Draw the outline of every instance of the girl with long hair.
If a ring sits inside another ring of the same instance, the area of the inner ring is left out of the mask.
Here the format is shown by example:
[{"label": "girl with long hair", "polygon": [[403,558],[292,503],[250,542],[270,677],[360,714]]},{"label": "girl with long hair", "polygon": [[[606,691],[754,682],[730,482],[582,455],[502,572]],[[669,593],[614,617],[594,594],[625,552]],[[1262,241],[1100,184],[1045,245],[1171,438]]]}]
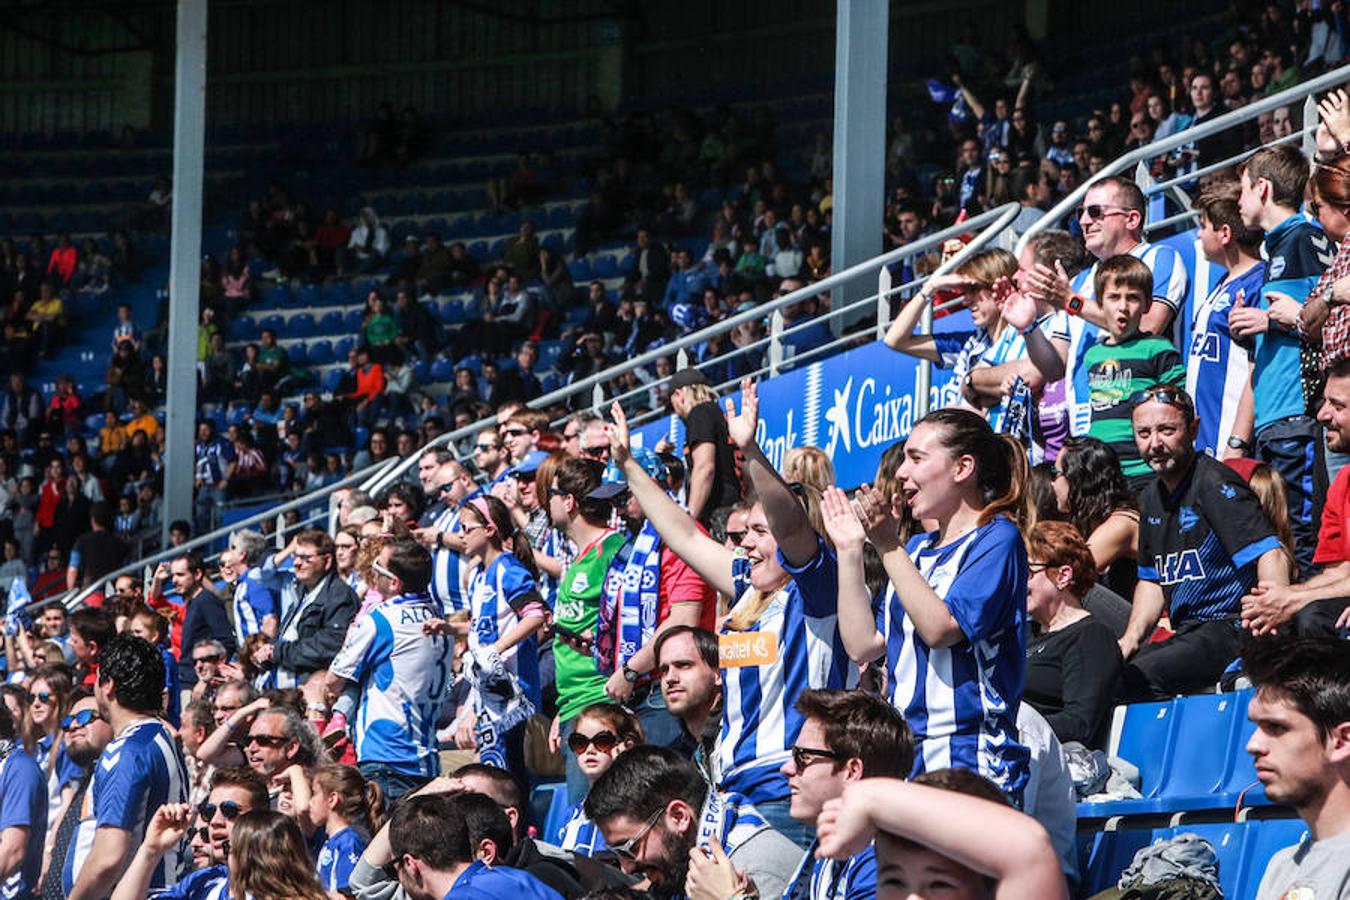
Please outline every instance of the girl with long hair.
[{"label": "girl with long hair", "polygon": [[311,782],[310,802],[302,815],[312,827],[324,829],[327,837],[318,855],[316,873],[324,889],[331,893],[347,890],[353,869],[371,838],[382,826],[385,820],[385,801],[383,791],[375,781],[365,779],[355,767],[337,764],[327,764],[314,771]]},{"label": "girl with long hair", "polygon": [[[915,426],[905,445],[905,459],[897,471],[903,500],[918,521],[934,523],[936,529],[901,544],[897,535],[902,511],[869,486],[859,488],[856,510],[842,491],[833,487],[825,496],[826,525],[838,549],[838,622],[844,645],[856,663],[886,662],[888,697],[914,729],[918,747],[915,774],[950,764],[971,769],[992,780],[1013,798],[1019,797],[1028,779],[1029,752],[1017,741],[1016,711],[1023,689],[1028,563],[1019,522],[1026,518],[1025,463],[1019,447],[995,434],[981,417],[967,410],[945,409],[930,413]],[[869,539],[881,555],[890,582],[881,601],[880,627],[865,579],[864,546]]]},{"label": "girl with long hair", "polygon": [[235,823],[230,840],[228,863],[228,880],[231,900],[330,900],[314,873],[306,842],[298,824],[287,815],[269,810],[254,810],[241,815]]},{"label": "girl with long hair", "polygon": [[[81,775],[79,767],[67,757],[60,721],[69,710],[73,683],[67,667],[62,664],[47,664],[36,669],[28,683],[27,704],[34,756],[46,780],[48,791],[48,809],[53,812],[63,812],[75,790],[72,782]],[[49,813],[50,833],[54,838],[56,825],[61,818]]]},{"label": "girl with long hair", "polygon": [[626,416],[617,403],[610,408],[614,424],[609,426],[611,458],[624,472],[629,488],[666,545],[717,591],[737,599],[720,628],[722,645],[740,664],[727,667],[724,682],[723,722],[715,768],[720,774],[719,790],[742,794],[774,828],[805,847],[812,834],[789,816],[790,792],[782,768],[789,759],[803,720],[795,711],[796,698],[806,689],[845,689],[857,684],[857,671],[848,658],[836,627],[836,557],[820,526],[812,527],[812,508],[819,522],[819,493],[804,485],[795,491],[780,476],[757,443],[758,401],[755,383],[747,379],[741,383],[742,410],[736,415],[728,402],[728,434],[742,452],[755,503],[749,509],[746,532],[735,551],[712,539],[644,470],[631,453]]},{"label": "girl with long hair", "polygon": [[1066,441],[1056,462],[1053,485],[1059,509],[1085,538],[1097,565],[1100,583],[1123,598],[1132,599],[1138,578],[1138,549],[1139,514],[1136,494],[1130,489],[1115,450],[1096,438],[1076,437]]}]

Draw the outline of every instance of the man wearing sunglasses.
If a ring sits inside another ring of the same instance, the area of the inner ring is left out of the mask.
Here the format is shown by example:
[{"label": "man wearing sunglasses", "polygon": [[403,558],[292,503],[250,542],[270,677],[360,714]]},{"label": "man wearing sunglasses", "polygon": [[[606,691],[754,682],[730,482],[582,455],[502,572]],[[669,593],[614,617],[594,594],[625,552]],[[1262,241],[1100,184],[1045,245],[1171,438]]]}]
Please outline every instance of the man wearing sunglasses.
[{"label": "man wearing sunglasses", "polygon": [[[825,803],[842,795],[849,783],[870,777],[906,778],[910,773],[915,753],[913,736],[902,715],[891,704],[861,691],[806,690],[799,696],[795,708],[806,718],[788,761],[781,767],[792,791],[790,813],[794,819],[813,829]],[[874,893],[876,886],[876,858],[871,845],[844,861],[815,858],[814,848],[806,854],[783,897],[791,900],[833,900]]]},{"label": "man wearing sunglasses", "polygon": [[1097,182],[1088,190],[1077,216],[1087,250],[1097,262],[1069,280],[1058,266],[1039,265],[1027,278],[1028,292],[1048,298],[1059,310],[1050,328],[1051,340],[1062,365],[1058,370],[1043,370],[1047,379],[1054,382],[1063,376],[1070,409],[1072,435],[1086,435],[1091,413],[1085,358],[1087,351],[1101,339],[1108,315],[1095,296],[1096,269],[1099,261],[1127,253],[1142,260],[1153,274],[1153,296],[1141,322],[1139,331],[1171,339],[1179,345],[1184,336],[1171,330],[1176,311],[1184,305],[1189,290],[1189,272],[1177,251],[1165,245],[1144,243],[1143,232],[1146,203],[1143,193],[1133,181],[1116,175]]},{"label": "man wearing sunglasses", "polygon": [[439,449],[425,451],[419,463],[419,477],[431,501],[419,521],[413,537],[432,553],[434,574],[429,588],[433,598],[449,612],[468,608],[470,588],[477,570],[463,555],[464,547],[463,538],[458,529],[461,505],[479,491],[479,487],[451,451]]},{"label": "man wearing sunglasses", "polygon": [[45,775],[32,755],[19,743],[16,725],[6,703],[0,711],[0,774],[0,880],[5,896],[28,897],[36,889],[41,872],[43,852],[49,813],[47,791]]},{"label": "man wearing sunglasses", "polygon": [[512,464],[520,464],[531,452],[536,450],[539,437],[542,432],[548,430],[549,422],[548,415],[538,410],[522,408],[511,414],[499,431],[502,443],[508,453]]},{"label": "man wearing sunglasses", "polygon": [[671,897],[687,893],[687,878],[692,877],[691,855],[697,848],[731,877],[721,896],[730,897],[747,889],[752,882],[761,897],[782,897],[790,876],[802,861],[802,849],[768,825],[741,796],[713,791],[693,763],[671,750],[643,745],[620,755],[592,787],[583,807],[588,817],[599,827],[610,850],[618,856],[623,872],[650,879],[653,895]]},{"label": "man wearing sunglasses", "polygon": [[[165,674],[160,650],[140,638],[119,634],[101,650],[96,696],[99,714],[107,721],[116,737],[105,749],[94,772],[90,790],[96,829],[91,846],[68,853],[66,871],[67,896],[76,900],[95,900],[109,896],[142,838],[150,817],[163,805],[188,803],[189,775],[171,730],[159,718]],[[152,892],[164,889],[179,881],[189,857],[185,842],[170,849],[151,873],[148,887]]]},{"label": "man wearing sunglasses", "polygon": [[[208,835],[208,855],[213,865],[192,872],[157,896],[174,900],[224,900],[229,896],[228,865],[229,844],[235,823],[243,813],[268,809],[267,783],[254,771],[246,767],[232,767],[220,770],[213,776],[210,797],[196,807],[197,820],[204,822]],[[166,844],[170,843],[171,834],[165,834],[163,818],[153,822],[112,896],[111,900],[140,900],[148,895],[153,873],[163,858]]]},{"label": "man wearing sunglasses", "polygon": [[473,456],[474,465],[491,486],[504,478],[510,466],[509,458],[497,429],[490,427],[479,432],[474,439]]},{"label": "man wearing sunglasses", "polygon": [[[88,691],[78,691],[69,712],[61,721],[65,750],[68,757],[80,770],[80,775],[71,781],[74,792],[66,808],[65,814],[54,832],[48,873],[43,882],[42,895],[45,900],[62,900],[69,885],[63,885],[68,855],[72,846],[89,846],[93,840],[97,824],[89,788],[94,766],[113,736],[111,728],[99,712],[96,698]],[[49,811],[49,817],[55,815],[55,811]]]},{"label": "man wearing sunglasses", "polygon": [[[1159,700],[1202,690],[1215,684],[1242,649],[1241,600],[1258,581],[1282,585],[1289,583],[1289,561],[1257,498],[1237,471],[1195,450],[1197,426],[1192,399],[1179,388],[1160,386],[1135,394],[1132,421],[1139,453],[1158,477],[1141,492],[1138,546],[1139,576],[1126,633],[1118,642],[1126,665],[1121,679],[1124,702]],[[1164,610],[1175,636],[1160,642],[1147,642]]]}]

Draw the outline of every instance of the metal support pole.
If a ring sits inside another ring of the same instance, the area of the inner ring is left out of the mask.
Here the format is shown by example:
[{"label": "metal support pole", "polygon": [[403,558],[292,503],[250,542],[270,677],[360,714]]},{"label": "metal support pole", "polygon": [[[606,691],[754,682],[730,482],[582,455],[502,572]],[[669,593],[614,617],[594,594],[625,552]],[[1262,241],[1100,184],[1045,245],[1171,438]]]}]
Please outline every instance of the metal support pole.
[{"label": "metal support pole", "polygon": [[784,358],[784,350],[782,340],[782,335],[785,324],[782,309],[774,311],[771,315],[770,323],[770,339],[768,356],[769,376],[774,378],[779,374]]},{"label": "metal support pole", "polygon": [[[837,7],[833,173],[833,216],[831,258],[835,272],[881,253],[885,150],[888,29],[888,0],[839,0]],[[870,285],[860,279],[831,290],[832,307],[839,308],[870,293]],[[860,310],[857,314],[831,319],[835,335],[867,314]]]},{"label": "metal support pole", "polygon": [[888,267],[883,266],[879,269],[878,278],[876,317],[875,339],[879,341],[883,340],[889,325],[890,301],[890,293],[892,286],[892,277]]},{"label": "metal support pole", "polygon": [[168,334],[164,513],[160,546],[168,547],[168,526],[177,519],[193,519],[194,449],[196,406],[196,355],[200,273],[204,156],[205,98],[207,35],[207,0],[178,0],[177,9],[173,179],[171,227],[170,307]]}]

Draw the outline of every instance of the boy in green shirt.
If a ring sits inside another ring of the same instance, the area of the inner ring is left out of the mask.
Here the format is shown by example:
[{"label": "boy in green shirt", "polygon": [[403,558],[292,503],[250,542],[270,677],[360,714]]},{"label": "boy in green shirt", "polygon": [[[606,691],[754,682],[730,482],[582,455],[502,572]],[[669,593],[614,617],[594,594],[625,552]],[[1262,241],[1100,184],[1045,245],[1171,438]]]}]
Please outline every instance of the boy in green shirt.
[{"label": "boy in green shirt", "polygon": [[566,741],[579,712],[589,705],[609,700],[605,690],[607,677],[599,672],[593,653],[601,592],[610,563],[627,541],[625,534],[609,529],[610,503],[587,498],[601,483],[604,466],[596,460],[569,457],[556,467],[547,500],[552,525],[564,532],[579,552],[562,575],[555,600],[554,619],[555,641],[553,647],[558,710],[550,731],[550,744],[564,752],[569,795],[573,803],[582,800],[589,785]]},{"label": "boy in green shirt", "polygon": [[1131,415],[1133,396],[1160,383],[1183,387],[1186,373],[1179,354],[1170,340],[1139,332],[1140,323],[1150,304],[1153,293],[1152,274],[1147,265],[1132,255],[1121,254],[1104,260],[1097,266],[1094,282],[1095,292],[1106,317],[1106,337],[1090,348],[1085,355],[1091,412],[1088,435],[1102,441],[1116,450],[1124,473],[1134,487],[1151,476],[1151,470],[1141,456],[1134,440]]}]

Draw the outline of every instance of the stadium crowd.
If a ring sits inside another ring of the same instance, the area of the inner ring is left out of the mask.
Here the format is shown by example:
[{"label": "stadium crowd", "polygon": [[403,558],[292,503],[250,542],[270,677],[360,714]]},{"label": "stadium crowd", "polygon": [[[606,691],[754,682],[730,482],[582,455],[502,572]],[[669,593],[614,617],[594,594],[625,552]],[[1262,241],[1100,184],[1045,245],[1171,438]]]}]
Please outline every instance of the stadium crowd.
[{"label": "stadium crowd", "polygon": [[[633,446],[627,420],[642,407],[613,403],[606,416],[525,406],[540,394],[536,345],[572,292],[526,222],[482,287],[490,317],[454,340],[430,327],[421,295],[481,277],[460,248],[427,234],[371,297],[341,403],[308,390],[297,408],[281,401],[304,384],[271,334],[235,364],[219,326],[253,301],[247,257],[264,256],[282,277],[381,270],[390,236],[372,209],[350,233],[334,212],[309,242],[307,221],[283,187],[253,207],[203,312],[202,390],[247,399],[250,416],[221,436],[208,418],[197,431],[197,528],[227,497],[324,486],[354,467],[398,455],[416,467],[378,495],[337,491],[334,527],[274,536],[238,529],[214,564],[186,551],[143,580],[124,574],[73,614],[57,601],[7,612],[0,729],[0,881],[11,898],[482,897],[1067,897],[1077,888],[1074,804],[1065,752],[1105,749],[1112,706],[1251,682],[1252,753],[1267,799],[1293,807],[1311,834],[1270,861],[1258,897],[1309,887],[1336,897],[1350,884],[1350,548],[1344,532],[1350,493],[1350,374],[1345,277],[1350,255],[1350,98],[1336,90],[1322,99],[1316,163],[1283,144],[1198,183],[1199,244],[1225,276],[1185,323],[1178,314],[1193,274],[1173,249],[1144,241],[1145,196],[1126,178],[1095,182],[1068,229],[1038,232],[1022,256],[988,249],[905,300],[885,337],[888,347],[950,369],[961,400],[924,417],[850,497],[819,447],[794,447],[777,465],[758,444],[759,394],[749,378],[724,412],[714,385],[758,366],[744,360],[678,370],[650,398],[684,420],[683,453]],[[828,148],[816,146],[806,182],[780,179],[768,119],[703,128],[680,115],[620,123],[577,235],[581,248],[635,226],[637,264],[617,306],[591,285],[592,319],[567,335],[566,365],[578,375],[828,273]],[[1057,122],[1039,144],[1029,109],[1049,83],[1028,47],[1013,47],[1008,96],[987,107],[969,85],[990,63],[974,55],[932,86],[963,166],[922,192],[910,166],[915,139],[896,127],[888,156],[889,238],[899,245],[946,218],[1010,197],[1039,208],[1132,142],[1198,121],[1234,105],[1339,58],[1335,10],[1282,19],[1277,4],[1218,60],[1204,42],[1138,73],[1133,99],[1088,121],[1084,160]],[[159,434],[152,377],[110,383],[98,455],[79,432],[72,381],[48,405],[15,373],[0,408],[5,564],[11,602],[101,584],[129,555],[126,539],[158,513]],[[447,349],[515,349],[517,364],[483,385],[459,376],[448,407],[408,391],[408,362]],[[706,258],[662,245],[700,220],[694,192],[730,182],[749,167],[720,209]],[[962,295],[973,330],[927,336],[915,328],[935,295]],[[527,786],[560,775],[569,807],[556,833],[542,833]],[[135,373],[147,348],[125,310],[112,337],[112,368]],[[464,453],[422,446],[450,425],[493,416]],[[494,186],[493,204],[526,203],[547,177],[525,173]],[[1205,143],[1157,163],[1182,173],[1232,151]],[[340,435],[359,423],[370,441],[352,455]]]}]

